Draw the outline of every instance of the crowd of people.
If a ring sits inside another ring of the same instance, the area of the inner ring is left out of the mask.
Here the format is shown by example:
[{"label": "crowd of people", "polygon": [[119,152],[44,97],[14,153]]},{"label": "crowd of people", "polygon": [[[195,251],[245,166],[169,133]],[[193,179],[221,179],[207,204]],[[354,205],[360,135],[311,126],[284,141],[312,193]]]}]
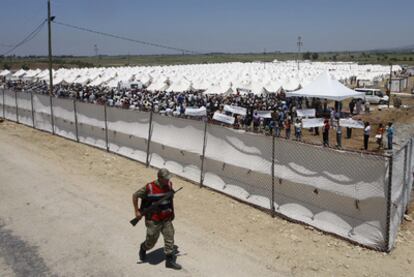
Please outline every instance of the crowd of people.
[{"label": "crowd of people", "polygon": [[[152,111],[168,116],[187,117],[185,112],[187,108],[206,108],[208,120],[212,121],[214,113],[218,111],[234,117],[234,128],[249,131],[273,134],[277,137],[291,138],[292,128],[295,140],[302,141],[302,119],[295,114],[297,109],[315,109],[316,118],[326,118],[322,128],[323,146],[329,146],[329,131],[334,127],[336,135],[336,148],[342,148],[342,127],[337,123],[339,118],[348,115],[342,112],[342,102],[335,102],[335,107],[328,107],[328,99],[285,97],[284,92],[257,95],[238,91],[234,94],[222,95],[207,95],[200,91],[177,92],[149,91],[145,89],[131,88],[90,87],[77,84],[67,85],[55,85],[53,91],[55,97],[69,98],[84,102],[110,106],[114,107],[144,111]],[[49,94],[49,88],[47,82],[35,82],[9,81],[1,84],[6,88],[18,91],[32,91],[39,94]],[[368,112],[367,107],[363,107],[363,100],[352,100],[349,104],[350,115],[359,114],[364,110]],[[246,109],[246,115],[228,113],[224,109],[225,105],[242,107]],[[369,149],[365,137],[369,137],[370,129],[369,124],[364,128],[364,150]],[[271,111],[271,117],[262,117],[258,111]],[[309,129],[315,135],[319,135],[319,127]],[[352,128],[346,128],[347,132],[346,138],[351,138]],[[392,142],[388,144],[388,149],[392,149]]]}]

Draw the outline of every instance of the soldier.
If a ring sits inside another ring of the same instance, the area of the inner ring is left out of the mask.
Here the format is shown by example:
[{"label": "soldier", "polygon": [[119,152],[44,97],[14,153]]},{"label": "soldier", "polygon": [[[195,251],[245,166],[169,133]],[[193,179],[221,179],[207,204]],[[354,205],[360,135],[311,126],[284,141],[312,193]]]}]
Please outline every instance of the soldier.
[{"label": "soldier", "polygon": [[[174,213],[173,198],[167,200],[160,205],[158,210],[145,216],[145,224],[147,228],[146,240],[140,245],[139,255],[140,261],[145,261],[147,251],[154,247],[161,232],[164,238],[164,252],[166,256],[166,267],[178,270],[180,270],[181,266],[175,262],[174,233],[174,228],[172,222],[174,218]],[[167,168],[163,168],[158,171],[158,179],[146,185],[134,193],[132,198],[135,215],[138,219],[143,218],[138,207],[138,198],[141,198],[141,209],[148,207],[154,202],[161,199],[167,193],[172,190],[172,184],[170,180],[172,176]]]}]

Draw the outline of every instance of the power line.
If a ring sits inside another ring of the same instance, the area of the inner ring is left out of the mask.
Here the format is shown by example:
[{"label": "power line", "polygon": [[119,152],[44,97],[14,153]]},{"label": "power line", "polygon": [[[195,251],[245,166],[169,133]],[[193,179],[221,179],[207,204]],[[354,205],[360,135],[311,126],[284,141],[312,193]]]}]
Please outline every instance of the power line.
[{"label": "power line", "polygon": [[52,22],[54,23],[63,26],[87,32],[101,35],[127,41],[141,44],[154,47],[171,50],[184,53],[195,54],[203,54],[203,53],[191,50],[164,45],[145,41],[129,38],[118,35],[108,33],[94,30],[66,23],[55,21]]},{"label": "power line", "polygon": [[5,56],[12,52],[22,45],[28,42],[38,35],[38,34],[47,21],[48,20],[43,20],[38,26],[21,41],[17,44],[13,46],[13,48],[9,50],[2,54],[2,56]]}]

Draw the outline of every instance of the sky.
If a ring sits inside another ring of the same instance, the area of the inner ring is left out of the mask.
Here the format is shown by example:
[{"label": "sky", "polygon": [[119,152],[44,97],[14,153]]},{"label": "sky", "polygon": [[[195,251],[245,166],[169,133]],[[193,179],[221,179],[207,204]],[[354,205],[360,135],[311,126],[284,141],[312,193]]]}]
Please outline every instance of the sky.
[{"label": "sky", "polygon": [[[202,53],[215,52],[250,52],[297,51],[296,43],[298,36],[302,36],[303,46],[302,51],[346,51],[380,49],[414,45],[414,33],[413,22],[414,0],[408,0],[249,0],[84,0],[51,0],[52,15],[56,16],[56,21],[130,38],[189,50]],[[95,44],[99,54],[113,55],[118,54],[182,54],[175,51],[129,42],[72,29],[64,26],[52,24],[53,55],[95,55]],[[0,0],[0,55],[22,40],[40,24],[47,16],[47,0]],[[37,36],[11,53],[18,55],[47,55],[47,23]]]}]

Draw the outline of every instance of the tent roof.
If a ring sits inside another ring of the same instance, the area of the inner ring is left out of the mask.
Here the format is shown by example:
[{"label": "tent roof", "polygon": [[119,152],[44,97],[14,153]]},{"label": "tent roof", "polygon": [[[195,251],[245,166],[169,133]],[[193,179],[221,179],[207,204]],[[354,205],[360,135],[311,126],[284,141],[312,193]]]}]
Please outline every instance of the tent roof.
[{"label": "tent roof", "polygon": [[361,96],[362,94],[353,90],[348,88],[332,77],[328,72],[323,73],[311,83],[303,88],[296,91],[286,93],[286,97],[311,97],[324,98],[337,101],[341,101],[348,98],[357,97]]},{"label": "tent roof", "polygon": [[10,71],[6,69],[7,70],[4,70],[0,72],[0,76],[7,76],[11,74],[11,72]]}]

